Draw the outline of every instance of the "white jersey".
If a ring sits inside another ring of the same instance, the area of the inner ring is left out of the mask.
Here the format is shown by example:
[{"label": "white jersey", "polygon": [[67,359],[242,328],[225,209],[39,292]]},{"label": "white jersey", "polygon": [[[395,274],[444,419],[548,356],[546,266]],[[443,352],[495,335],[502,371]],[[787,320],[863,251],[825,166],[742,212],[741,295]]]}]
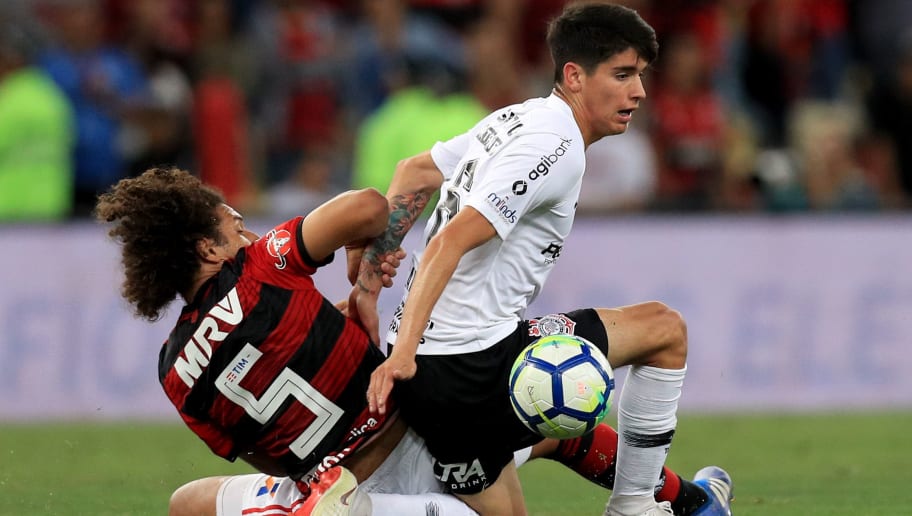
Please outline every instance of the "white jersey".
[{"label": "white jersey", "polygon": [[[483,215],[496,230],[498,236],[465,254],[435,306],[418,350],[418,354],[439,355],[474,352],[490,347],[514,331],[526,308],[537,295],[560,255],[564,241],[572,226],[585,165],[584,141],[569,106],[554,94],[546,98],[536,98],[492,112],[468,132],[432,147],[431,156],[445,178],[435,210],[425,228],[425,243],[463,207],[471,206]],[[394,343],[411,282],[420,264],[420,255],[413,253],[413,265],[402,302],[394,315],[387,337],[388,342]]]}]

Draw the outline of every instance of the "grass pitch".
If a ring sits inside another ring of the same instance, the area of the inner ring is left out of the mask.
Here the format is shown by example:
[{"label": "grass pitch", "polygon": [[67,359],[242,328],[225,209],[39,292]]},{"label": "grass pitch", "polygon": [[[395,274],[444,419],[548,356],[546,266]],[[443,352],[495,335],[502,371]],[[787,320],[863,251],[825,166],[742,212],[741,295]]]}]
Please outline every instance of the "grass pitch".
[{"label": "grass pitch", "polygon": [[[681,416],[668,464],[687,478],[705,464],[721,464],[732,474],[736,488],[735,514],[741,516],[766,515],[784,516],[912,514],[912,492],[909,468],[912,463],[912,440],[908,437],[912,422],[912,411],[887,413],[856,413],[829,415]],[[0,424],[0,515],[165,515],[169,494],[182,483],[203,476],[250,472],[247,466],[227,463],[211,454],[202,442],[179,424],[122,423]],[[530,515],[600,515],[610,493],[583,480],[556,463],[538,460],[520,469]]]}]

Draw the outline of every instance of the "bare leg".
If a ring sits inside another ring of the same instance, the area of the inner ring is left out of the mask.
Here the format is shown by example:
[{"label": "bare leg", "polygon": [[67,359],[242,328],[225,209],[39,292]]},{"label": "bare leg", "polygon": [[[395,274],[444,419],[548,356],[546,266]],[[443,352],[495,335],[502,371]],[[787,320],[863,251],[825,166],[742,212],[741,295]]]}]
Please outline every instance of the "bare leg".
[{"label": "bare leg", "polygon": [[169,516],[216,516],[216,500],[219,489],[223,482],[231,477],[221,476],[219,477],[208,477],[192,481],[178,488],[172,495],[169,502]]},{"label": "bare leg", "polygon": [[456,495],[475,511],[483,515],[502,515],[525,516],[526,512],[520,483],[515,463],[510,462],[502,471],[497,480],[490,486],[480,493],[468,495]]}]

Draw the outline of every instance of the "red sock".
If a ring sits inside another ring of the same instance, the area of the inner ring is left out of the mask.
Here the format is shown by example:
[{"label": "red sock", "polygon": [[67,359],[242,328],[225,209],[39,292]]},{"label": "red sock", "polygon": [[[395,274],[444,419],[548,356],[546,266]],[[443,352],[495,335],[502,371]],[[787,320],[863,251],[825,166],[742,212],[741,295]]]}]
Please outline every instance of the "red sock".
[{"label": "red sock", "polygon": [[677,498],[681,490],[681,478],[666,466],[664,466],[663,469],[661,486],[655,496],[656,500],[660,502],[665,501],[674,502]]},{"label": "red sock", "polygon": [[[593,431],[581,437],[559,441],[557,450],[550,458],[564,464],[583,477],[609,490],[613,489],[615,475],[618,434],[612,427],[604,423],[598,425]],[[656,501],[676,502],[682,493],[682,478],[665,465],[658,485],[660,486],[656,495]]]},{"label": "red sock", "polygon": [[613,489],[618,438],[616,431],[606,424],[599,424],[592,432],[577,438],[561,440],[556,451],[550,458],[564,464],[588,480],[608,489]]}]

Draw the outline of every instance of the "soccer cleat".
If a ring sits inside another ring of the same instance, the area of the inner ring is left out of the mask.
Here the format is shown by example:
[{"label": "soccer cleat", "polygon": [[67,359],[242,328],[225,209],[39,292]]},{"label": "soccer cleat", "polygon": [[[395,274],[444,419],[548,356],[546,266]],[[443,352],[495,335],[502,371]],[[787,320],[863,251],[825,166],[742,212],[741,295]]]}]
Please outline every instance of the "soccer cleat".
[{"label": "soccer cleat", "polygon": [[626,515],[609,506],[606,511],[604,516],[663,516],[674,515],[670,502],[663,502],[657,503],[644,512],[628,515]]},{"label": "soccer cleat", "polygon": [[318,480],[310,483],[311,492],[303,504],[293,511],[293,516],[369,516],[372,511],[370,496],[358,489],[357,479],[349,470],[341,466],[336,466],[321,474]]},{"label": "soccer cleat", "polygon": [[707,466],[698,471],[695,475],[693,481],[705,491],[709,497],[709,501],[692,514],[695,516],[731,516],[731,502],[733,499],[733,484],[729,475],[722,469],[716,466]]}]

